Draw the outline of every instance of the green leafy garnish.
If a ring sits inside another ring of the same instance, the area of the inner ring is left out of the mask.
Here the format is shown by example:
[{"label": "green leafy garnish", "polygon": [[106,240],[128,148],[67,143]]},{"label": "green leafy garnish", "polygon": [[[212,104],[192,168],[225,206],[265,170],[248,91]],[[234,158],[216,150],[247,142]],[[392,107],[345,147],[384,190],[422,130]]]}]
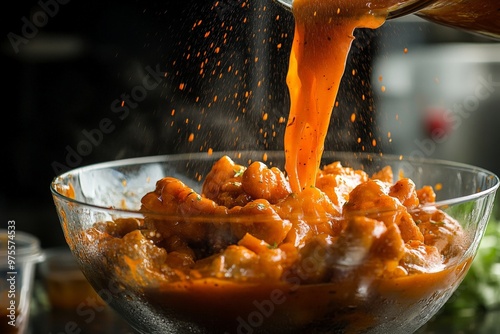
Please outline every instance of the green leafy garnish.
[{"label": "green leafy garnish", "polygon": [[278,244],[279,243],[275,242],[272,244],[268,245],[268,248],[271,249],[276,249],[278,248]]},{"label": "green leafy garnish", "polygon": [[433,225],[444,225],[444,222],[442,221],[432,221],[431,219],[430,223]]},{"label": "green leafy garnish", "polygon": [[260,203],[259,202],[256,206],[258,210],[264,210],[266,209],[266,205]]},{"label": "green leafy garnish", "polygon": [[500,307],[500,221],[492,217],[489,222],[475,258],[465,278],[454,294],[443,308],[441,312],[453,312],[462,311],[466,309],[472,312],[493,310]]}]

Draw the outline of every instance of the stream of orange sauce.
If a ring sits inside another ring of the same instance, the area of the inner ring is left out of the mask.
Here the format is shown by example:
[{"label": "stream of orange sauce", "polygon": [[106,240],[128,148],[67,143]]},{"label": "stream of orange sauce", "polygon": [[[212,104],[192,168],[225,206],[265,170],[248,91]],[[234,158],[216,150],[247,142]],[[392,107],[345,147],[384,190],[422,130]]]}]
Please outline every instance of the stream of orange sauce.
[{"label": "stream of orange sauce", "polygon": [[[287,82],[290,94],[291,105],[287,127],[285,133],[285,151],[286,163],[285,167],[293,192],[299,192],[308,187],[315,185],[316,174],[319,168],[331,116],[351,45],[354,39],[353,33],[356,28],[379,28],[384,22],[387,11],[371,8],[371,3],[364,0],[294,0],[293,5],[293,12],[295,20],[295,33],[291,51]],[[395,1],[384,1],[388,6]]]}]

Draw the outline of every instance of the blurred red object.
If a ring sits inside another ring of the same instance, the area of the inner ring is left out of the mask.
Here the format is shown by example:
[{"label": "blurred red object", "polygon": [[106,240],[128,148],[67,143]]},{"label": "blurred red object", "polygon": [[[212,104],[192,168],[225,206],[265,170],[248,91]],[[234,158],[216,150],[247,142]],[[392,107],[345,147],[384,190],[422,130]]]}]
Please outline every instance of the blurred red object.
[{"label": "blurred red object", "polygon": [[440,140],[444,139],[446,136],[450,135],[452,128],[452,116],[450,111],[444,108],[430,108],[426,110],[426,114],[424,120],[424,124],[425,130],[429,137],[433,139]]}]

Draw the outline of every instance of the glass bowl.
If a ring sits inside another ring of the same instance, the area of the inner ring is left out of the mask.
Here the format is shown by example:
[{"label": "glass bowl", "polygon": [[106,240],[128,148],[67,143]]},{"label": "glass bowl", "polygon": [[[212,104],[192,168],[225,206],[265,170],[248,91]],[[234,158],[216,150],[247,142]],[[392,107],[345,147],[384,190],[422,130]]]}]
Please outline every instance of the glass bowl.
[{"label": "glass bowl", "polygon": [[[283,152],[261,152],[255,151],[184,154],[138,158],[93,165],[72,170],[55,178],[51,184],[52,194],[66,240],[85,275],[100,297],[141,333],[361,333],[414,332],[435,314],[453,293],[465,276],[476,253],[486,227],[499,181],[491,172],[473,166],[429,159],[407,159],[397,156],[340,152],[324,152],[323,163],[326,169],[344,168],[345,175],[318,177],[318,184],[337,185],[334,190],[305,189],[301,194],[270,195],[269,188],[247,188],[240,182],[277,183],[280,175],[251,162],[264,161],[268,168],[284,166]],[[242,187],[247,190],[225,207],[199,195],[203,187],[223,201],[222,182],[228,194]],[[215,163],[218,171],[230,171],[225,181],[221,174],[210,174]],[[256,197],[260,193],[265,200],[251,202],[250,194]],[[362,181],[366,174],[379,181]],[[385,183],[391,175],[394,179],[390,187]],[[208,174],[210,186],[202,184]],[[156,182],[165,177],[175,177],[168,181]],[[325,194],[337,199],[329,202]]]}]

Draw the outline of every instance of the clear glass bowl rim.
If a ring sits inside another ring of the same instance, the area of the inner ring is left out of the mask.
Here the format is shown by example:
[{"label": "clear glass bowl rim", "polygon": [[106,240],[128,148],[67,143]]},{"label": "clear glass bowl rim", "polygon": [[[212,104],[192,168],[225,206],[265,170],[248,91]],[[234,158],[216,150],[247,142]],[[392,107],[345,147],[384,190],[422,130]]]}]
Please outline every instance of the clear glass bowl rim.
[{"label": "clear glass bowl rim", "polygon": [[[87,171],[132,165],[136,165],[156,163],[161,163],[169,161],[180,161],[213,160],[213,162],[225,155],[232,157],[240,155],[250,154],[261,157],[265,154],[270,155],[279,154],[283,155],[283,151],[258,151],[217,151],[210,154],[203,152],[170,154],[139,157],[123,159],[97,163],[75,168],[54,177],[50,185],[50,189],[53,195],[62,200],[80,206],[107,212],[111,212],[127,214],[131,217],[143,218],[144,214],[166,217],[167,214],[159,212],[146,212],[138,210],[115,208],[88,203],[68,197],[57,191],[56,186],[60,180],[64,179],[75,173],[84,173]],[[461,170],[469,172],[484,173],[486,177],[491,178],[491,185],[486,189],[471,194],[438,201],[431,203],[420,205],[419,210],[427,206],[432,207],[444,207],[477,200],[497,191],[500,184],[500,180],[498,176],[487,169],[470,164],[440,159],[415,157],[404,157],[401,155],[374,153],[358,152],[336,151],[324,151],[323,158],[328,157],[328,155],[339,156],[353,156],[359,159],[374,160],[378,160],[390,162],[403,161],[410,163],[424,164],[447,167]],[[363,211],[360,215],[365,215],[370,212]],[[377,209],[372,213],[380,213],[381,211]]]}]

